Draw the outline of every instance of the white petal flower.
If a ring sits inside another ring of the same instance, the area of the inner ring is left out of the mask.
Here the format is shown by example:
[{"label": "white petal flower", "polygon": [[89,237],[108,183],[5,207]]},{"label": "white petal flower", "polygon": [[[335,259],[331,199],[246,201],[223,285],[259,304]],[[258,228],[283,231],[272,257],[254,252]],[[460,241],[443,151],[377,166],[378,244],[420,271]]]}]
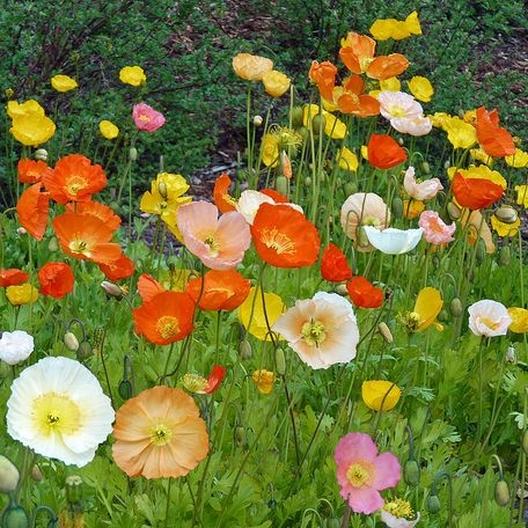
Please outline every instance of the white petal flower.
[{"label": "white petal flower", "polygon": [[364,226],[363,228],[368,239],[371,245],[383,253],[394,255],[406,253],[414,249],[421,240],[423,232],[422,228],[414,229],[402,230],[394,228],[389,228],[381,230],[371,226]]},{"label": "white petal flower", "polygon": [[429,118],[421,115],[410,118],[394,118],[390,120],[390,123],[393,128],[401,133],[412,135],[417,137],[427,135],[432,129],[432,122]]},{"label": "white petal flower", "polygon": [[[237,211],[242,214],[249,225],[252,225],[255,217],[260,206],[264,203],[268,203],[274,205],[277,203],[273,198],[261,192],[253,190],[244,190],[241,194],[236,206]],[[285,203],[282,205],[287,205],[300,212],[303,213],[303,209],[299,205],[291,203]]]},{"label": "white petal flower", "polygon": [[503,304],[492,300],[481,300],[468,307],[469,319],[469,327],[473,334],[480,336],[492,337],[506,335],[509,327],[512,321],[507,309]]},{"label": "white petal flower", "polygon": [[0,359],[10,365],[15,365],[25,360],[30,356],[34,349],[34,339],[31,335],[24,331],[18,330],[11,332],[2,332],[0,339]]},{"label": "white petal flower", "polygon": [[318,292],[312,299],[298,300],[295,305],[282,315],[273,326],[273,330],[281,334],[304,362],[314,369],[327,368],[334,364],[350,362],[356,355],[356,348],[359,341],[359,331],[355,315],[351,303],[339,295],[334,293]]},{"label": "white petal flower", "polygon": [[380,104],[380,112],[382,116],[389,120],[404,118],[409,119],[415,118],[423,115],[423,108],[412,96],[403,92],[382,91],[378,96],[378,100]]},{"label": "white petal flower", "polygon": [[420,519],[420,514],[419,512],[414,520],[410,520],[403,518],[399,518],[389,512],[382,509],[381,512],[381,519],[385,525],[389,528],[414,528]]},{"label": "white petal flower", "polygon": [[7,430],[10,436],[41,455],[81,467],[90,462],[94,457],[98,445],[104,441],[111,432],[114,414],[109,398],[104,394],[97,378],[79,362],[65,357],[47,357],[22,371],[19,377],[14,380],[11,387],[11,395],[7,403]]}]

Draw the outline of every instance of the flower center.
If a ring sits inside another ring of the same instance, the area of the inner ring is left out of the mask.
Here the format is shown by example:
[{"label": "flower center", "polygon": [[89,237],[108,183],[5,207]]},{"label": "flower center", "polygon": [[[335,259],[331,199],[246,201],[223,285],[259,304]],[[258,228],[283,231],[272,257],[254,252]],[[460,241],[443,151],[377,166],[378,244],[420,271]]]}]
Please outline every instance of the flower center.
[{"label": "flower center", "polygon": [[77,176],[75,176],[69,180],[66,186],[67,191],[70,196],[76,196],[78,193],[80,191],[87,187],[87,183],[85,179]]},{"label": "flower center", "polygon": [[373,61],[375,59],[372,57],[360,57],[359,60],[359,62],[362,72],[365,72]]},{"label": "flower center", "polygon": [[402,107],[398,105],[393,105],[389,110],[390,114],[394,117],[398,118],[401,117],[405,117],[406,113],[405,109]]},{"label": "flower center", "polygon": [[480,322],[481,322],[486,326],[492,330],[496,330],[500,325],[500,323],[491,319],[487,317],[480,317]]},{"label": "flower center", "polygon": [[220,248],[220,244],[218,242],[214,237],[215,236],[211,234],[204,239],[203,242],[208,246],[211,256],[215,257],[218,256]]},{"label": "flower center", "polygon": [[414,513],[410,504],[408,501],[398,498],[392,501],[385,503],[383,509],[397,518],[412,519],[414,518]]},{"label": "flower center", "polygon": [[179,326],[179,322],[177,318],[173,316],[163,316],[156,322],[156,330],[164,340],[174,338],[178,334],[180,330]]},{"label": "flower center", "polygon": [[183,377],[182,381],[184,388],[190,392],[197,393],[204,393],[206,388],[208,384],[208,380],[203,377],[196,374],[186,373]]},{"label": "flower center", "polygon": [[81,412],[76,402],[70,399],[69,395],[52,392],[36,397],[33,403],[33,408],[32,417],[36,426],[42,435],[49,436],[54,433],[66,435],[70,435],[76,432],[81,426]]},{"label": "flower center", "polygon": [[374,470],[373,466],[369,463],[361,462],[357,462],[350,465],[346,473],[347,479],[353,488],[360,488],[370,484],[372,482],[374,475]]},{"label": "flower center", "polygon": [[89,255],[88,244],[86,241],[78,239],[77,239],[70,241],[69,248],[72,253],[84,255]]},{"label": "flower center", "polygon": [[311,319],[311,320],[304,323],[301,329],[301,334],[304,340],[308,345],[318,347],[324,342],[327,336],[324,325],[319,321]]},{"label": "flower center", "polygon": [[267,248],[275,250],[278,255],[285,254],[291,254],[295,252],[295,245],[289,237],[283,233],[279,232],[279,230],[275,227],[271,229],[264,229],[262,233],[262,241]]},{"label": "flower center", "polygon": [[149,116],[145,114],[140,114],[138,117],[138,119],[142,122],[149,122],[150,120]]},{"label": "flower center", "polygon": [[171,441],[173,434],[172,430],[164,423],[159,423],[154,426],[151,432],[150,437],[152,443],[156,446],[163,446],[167,444]]}]

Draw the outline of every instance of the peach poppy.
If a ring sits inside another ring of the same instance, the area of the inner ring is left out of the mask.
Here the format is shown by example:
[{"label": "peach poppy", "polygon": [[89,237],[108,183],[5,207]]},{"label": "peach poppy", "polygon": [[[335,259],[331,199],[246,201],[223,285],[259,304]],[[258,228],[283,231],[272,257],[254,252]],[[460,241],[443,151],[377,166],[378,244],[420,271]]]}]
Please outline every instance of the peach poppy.
[{"label": "peach poppy", "polygon": [[407,160],[407,152],[391,136],[380,134],[371,134],[367,147],[368,155],[368,160],[371,165],[379,169],[388,169],[396,166]]},{"label": "peach poppy", "polygon": [[333,243],[329,243],[323,252],[321,262],[321,276],[326,280],[330,282],[340,282],[348,280],[352,277],[352,270],[347,261],[346,257],[340,248]]},{"label": "peach poppy", "polygon": [[356,306],[362,308],[378,308],[383,304],[384,296],[383,290],[380,288],[375,286],[363,276],[355,276],[347,282],[346,286],[350,297]]},{"label": "peach poppy", "polygon": [[335,65],[328,61],[320,62],[313,60],[309,72],[309,77],[317,86],[322,97],[327,100],[331,101],[333,98],[333,90],[335,86],[337,71],[337,69]]},{"label": "peach poppy", "polygon": [[486,179],[478,178],[464,178],[461,174],[457,172],[454,177],[452,183],[452,191],[458,204],[472,210],[487,208],[499,200],[504,195],[504,189],[499,185]]},{"label": "peach poppy", "polygon": [[140,275],[137,284],[137,289],[140,296],[143,301],[146,302],[150,300],[158,294],[167,291],[155,278],[148,274],[144,273]]},{"label": "peach poppy", "polygon": [[476,121],[475,126],[478,141],[483,150],[489,155],[495,157],[506,157],[515,153],[516,149],[512,136],[507,130],[499,126],[499,115],[497,110],[488,111],[483,107],[476,109]]},{"label": "peach poppy", "polygon": [[40,182],[45,175],[49,175],[54,171],[44,161],[27,159],[28,158],[23,158],[18,161],[17,168],[18,179],[22,183],[34,184]]},{"label": "peach poppy", "polygon": [[99,164],[92,164],[88,158],[79,154],[72,154],[63,157],[57,162],[52,173],[43,176],[42,180],[47,191],[49,191],[52,199],[61,204],[65,204],[71,201],[83,201],[90,200],[92,195],[100,191],[106,187],[107,183],[107,179],[103,169]]},{"label": "peach poppy", "polygon": [[274,266],[284,268],[297,268],[311,265],[317,261],[320,247],[320,238],[316,227],[300,212],[285,204],[273,205],[265,203],[259,207],[251,228],[251,232],[256,251],[263,261]]},{"label": "peach poppy", "polygon": [[112,447],[112,455],[117,465],[130,477],[142,476],[148,479],[185,476],[205,458],[209,450],[206,424],[200,416],[199,410],[193,399],[181,389],[162,386],[158,386],[141,392],[138,396],[130,399],[117,411],[113,434],[116,441]]},{"label": "peach poppy", "polygon": [[236,210],[236,201],[228,193],[232,181],[228,174],[224,171],[215,181],[213,195],[213,199],[215,204],[221,213],[224,213]]},{"label": "peach poppy", "polygon": [[40,293],[47,296],[50,296],[56,299],[60,299],[72,291],[74,286],[74,274],[72,269],[68,264],[61,262],[48,262],[38,271],[38,278],[40,286]]},{"label": "peach poppy", "polygon": [[344,113],[356,115],[360,117],[369,117],[378,115],[380,112],[380,104],[377,99],[369,95],[364,94],[365,84],[364,80],[358,75],[351,75],[345,81],[341,87],[334,90],[334,101],[340,111]]},{"label": "peach poppy", "polygon": [[65,253],[74,258],[80,260],[89,260],[99,264],[109,264],[118,259],[121,255],[121,249],[118,244],[110,242],[113,235],[113,230],[101,220],[91,215],[82,215],[75,213],[67,212],[56,217],[53,221],[53,227],[62,249]]},{"label": "peach poppy", "polygon": [[166,345],[184,339],[193,331],[194,301],[187,293],[170,291],[166,291],[156,295],[137,308],[133,310],[133,316],[136,334],[144,336],[150,342],[159,345]]},{"label": "peach poppy", "polygon": [[213,311],[224,310],[230,311],[235,309],[242,304],[249,294],[250,286],[250,281],[244,278],[240,273],[235,270],[227,270],[221,271],[211,270],[206,273],[203,278],[199,277],[188,282],[186,290],[189,294],[202,310],[209,310]]},{"label": "peach poppy", "polygon": [[0,288],[6,288],[10,286],[15,286],[20,285],[28,281],[29,277],[29,274],[17,268],[10,268],[6,269],[4,268],[0,268]]},{"label": "peach poppy", "polygon": [[133,275],[135,270],[135,266],[134,261],[124,254],[120,254],[122,255],[116,260],[108,264],[99,264],[99,268],[104,274],[106,278],[112,281],[117,281],[122,280],[128,278]]},{"label": "peach poppy", "polygon": [[119,227],[121,223],[121,218],[109,207],[101,203],[89,200],[84,202],[71,203],[66,205],[66,210],[75,213],[82,215],[88,215],[93,216],[104,222],[112,231],[116,231]]},{"label": "peach poppy", "polygon": [[177,222],[187,249],[211,269],[224,270],[233,268],[241,262],[251,242],[249,228],[243,216],[237,212],[228,212],[218,217],[218,210],[216,206],[204,201],[197,201],[181,206],[178,212]]},{"label": "peach poppy", "polygon": [[49,209],[49,192],[41,192],[42,188],[42,183],[36,183],[24,190],[17,203],[16,208],[20,225],[26,229],[29,234],[38,240],[42,240],[47,226]]}]

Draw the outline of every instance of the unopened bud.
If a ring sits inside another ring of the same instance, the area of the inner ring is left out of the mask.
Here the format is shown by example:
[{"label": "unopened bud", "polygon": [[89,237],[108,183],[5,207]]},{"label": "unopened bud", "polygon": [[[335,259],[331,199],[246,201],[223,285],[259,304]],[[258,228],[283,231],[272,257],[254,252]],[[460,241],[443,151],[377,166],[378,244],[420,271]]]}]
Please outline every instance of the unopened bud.
[{"label": "unopened bud", "polygon": [[275,356],[276,370],[279,375],[284,375],[286,372],[286,361],[284,352],[282,348],[277,348],[275,352]]},{"label": "unopened bud", "polygon": [[29,519],[25,511],[22,507],[17,505],[9,506],[4,512],[1,518],[3,528],[29,528],[30,524]]},{"label": "unopened bud", "polygon": [[394,341],[393,336],[388,326],[385,322],[380,322],[378,325],[378,332],[380,333],[387,343],[391,344]]},{"label": "unopened bud", "polygon": [[346,182],[344,186],[344,190],[346,195],[350,195],[356,192],[357,191],[357,187],[354,183],[350,182]]},{"label": "unopened bud", "polygon": [[311,186],[312,182],[312,181],[311,177],[306,177],[304,181],[304,182],[307,187]]},{"label": "unopened bud", "polygon": [[508,363],[516,364],[517,362],[517,356],[515,347],[513,345],[509,345],[507,348],[505,358]]},{"label": "unopened bud", "polygon": [[503,246],[501,249],[499,256],[499,262],[502,266],[506,266],[505,267],[509,265],[511,261],[511,255],[510,248],[507,246]]},{"label": "unopened bud", "polygon": [[508,506],[510,502],[510,494],[508,485],[506,481],[502,479],[499,479],[496,484],[495,489],[495,500],[498,505],[502,507]]},{"label": "unopened bud", "polygon": [[431,171],[430,166],[428,162],[424,161],[422,164],[422,170],[427,174],[429,174]]},{"label": "unopened bud", "polygon": [[450,308],[451,312],[454,317],[460,317],[463,313],[463,308],[461,300],[459,298],[455,297],[456,298],[453,298],[450,304]]},{"label": "unopened bud", "polygon": [[240,344],[239,349],[240,354],[243,359],[250,359],[252,356],[252,349],[251,345],[247,339],[243,339]]},{"label": "unopened bud", "polygon": [[452,202],[449,202],[447,206],[447,210],[448,214],[452,220],[455,220],[461,217],[461,211],[459,207]]},{"label": "unopened bud", "polygon": [[398,140],[399,144],[403,146],[404,145],[404,141],[402,137],[398,138]]},{"label": "unopened bud", "polygon": [[76,352],[79,348],[79,342],[76,336],[71,332],[66,332],[63,337],[63,341],[66,347],[71,351]]},{"label": "unopened bud", "polygon": [[40,148],[36,150],[34,154],[34,159],[41,161],[47,162],[48,158],[48,154],[47,150],[43,149],[44,148]]},{"label": "unopened bud", "polygon": [[312,120],[312,129],[314,133],[314,134],[318,134],[320,130],[324,131],[325,127],[325,121],[326,121],[324,116],[320,114],[317,114]]},{"label": "unopened bud", "polygon": [[0,455],[0,492],[6,494],[10,493],[16,490],[19,480],[19,472],[17,468],[9,459],[2,455]]},{"label": "unopened bud", "polygon": [[67,477],[65,483],[66,498],[69,504],[73,505],[79,503],[82,498],[82,487],[83,481],[81,477],[77,475],[72,475]]},{"label": "unopened bud", "polygon": [[138,156],[138,152],[136,148],[135,147],[131,147],[129,150],[129,160],[133,162],[134,162],[137,160]]},{"label": "unopened bud", "polygon": [[119,383],[118,390],[119,394],[123,400],[127,400],[131,398],[133,393],[132,386],[131,382],[128,380],[123,380]]},{"label": "unopened bud", "polygon": [[23,236],[27,234],[27,230],[23,227],[21,226],[22,227],[18,227],[16,231],[19,236]]},{"label": "unopened bud", "polygon": [[338,294],[343,296],[347,296],[348,294],[348,292],[347,287],[345,283],[341,283],[336,285],[335,289]]},{"label": "unopened bud", "polygon": [[496,210],[494,214],[498,220],[504,223],[511,224],[515,223],[518,218],[518,214],[515,208],[511,206],[507,205],[502,205]]},{"label": "unopened bud", "polygon": [[435,514],[439,512],[441,508],[440,500],[436,494],[430,494],[427,499],[426,504],[427,511],[430,513]]},{"label": "unopened bud", "polygon": [[34,464],[31,471],[31,476],[34,481],[39,482],[43,480],[44,476],[38,465]]},{"label": "unopened bud", "polygon": [[263,120],[262,116],[258,115],[255,115],[253,118],[253,125],[256,127],[258,127],[262,126],[263,122]]},{"label": "unopened bud", "polygon": [[442,309],[439,314],[437,318],[439,322],[445,322],[449,319],[449,315],[447,311],[448,310]]},{"label": "unopened bud", "polygon": [[291,116],[292,124],[293,128],[302,127],[303,123],[303,108],[300,106],[296,106],[292,108]]},{"label": "unopened bud", "polygon": [[288,195],[288,181],[286,177],[284,176],[278,176],[276,179],[275,186],[276,190],[280,193],[284,195]]},{"label": "unopened bud", "polygon": [[101,285],[100,285],[103,290],[110,296],[120,299],[123,297],[124,293],[123,291],[118,285],[106,280],[102,281]]},{"label": "unopened bud", "polygon": [[246,435],[245,428],[241,426],[237,426],[235,430],[235,439],[238,445],[244,445],[246,441]]},{"label": "unopened bud", "polygon": [[403,216],[404,206],[402,199],[399,197],[395,197],[392,202],[392,211],[394,215],[394,216],[398,218]]},{"label": "unopened bud", "polygon": [[59,249],[59,245],[57,239],[54,237],[53,237],[49,240],[48,245],[48,249],[50,252],[54,252],[58,250]]},{"label": "unopened bud", "polygon": [[408,485],[416,487],[420,481],[420,468],[418,462],[414,459],[409,459],[406,463],[404,467],[404,477],[405,481]]},{"label": "unopened bud", "polygon": [[90,343],[86,340],[80,343],[77,352],[77,359],[80,361],[84,360],[92,356],[93,354],[93,349]]}]

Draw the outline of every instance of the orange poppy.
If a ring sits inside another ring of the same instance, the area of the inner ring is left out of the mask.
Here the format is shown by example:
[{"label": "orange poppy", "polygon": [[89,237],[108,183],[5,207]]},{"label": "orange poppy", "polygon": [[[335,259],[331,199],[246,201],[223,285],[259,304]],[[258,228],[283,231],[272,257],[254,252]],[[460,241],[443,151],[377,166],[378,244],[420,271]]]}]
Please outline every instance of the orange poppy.
[{"label": "orange poppy", "polygon": [[368,161],[373,166],[380,169],[388,169],[396,166],[406,161],[407,159],[407,152],[391,136],[385,135],[371,134],[368,145],[367,144]]},{"label": "orange poppy", "polygon": [[505,157],[514,154],[516,149],[512,136],[507,130],[499,126],[499,115],[497,110],[488,111],[483,107],[479,107],[476,112],[476,128],[477,138],[482,149],[489,155],[495,157]]},{"label": "orange poppy", "polygon": [[260,191],[261,193],[266,195],[270,197],[277,203],[285,203],[289,202],[288,198],[286,196],[279,192],[273,189],[269,188],[265,188]]},{"label": "orange poppy", "polygon": [[206,424],[200,416],[199,410],[193,399],[181,389],[164,386],[158,386],[142,392],[137,396],[126,401],[122,407],[117,411],[113,434],[116,441],[112,447],[112,455],[117,465],[130,477],[142,476],[148,479],[166,477],[181,477],[186,475],[206,457],[209,450],[209,442]]},{"label": "orange poppy", "polygon": [[195,305],[193,300],[187,293],[170,291],[166,291],[156,295],[132,311],[136,333],[143,336],[152,343],[160,345],[166,345],[183,339],[193,331],[193,320]]},{"label": "orange poppy", "polygon": [[91,215],[103,221],[112,231],[116,231],[119,227],[121,223],[121,218],[109,207],[101,203],[89,200],[84,202],[79,202],[67,204],[66,210],[82,215]]},{"label": "orange poppy", "polygon": [[236,202],[233,197],[230,196],[228,191],[231,185],[232,181],[228,174],[224,171],[215,181],[213,192],[213,201],[221,213],[224,213],[236,210]]},{"label": "orange poppy", "polygon": [[309,77],[318,87],[321,97],[330,101],[333,99],[333,90],[335,86],[337,71],[337,69],[335,65],[328,61],[320,63],[314,60],[309,71]]},{"label": "orange poppy", "polygon": [[211,270],[204,275],[204,280],[200,277],[190,280],[187,285],[186,291],[198,305],[200,309],[213,311],[224,310],[230,311],[235,309],[242,304],[249,294],[250,286],[250,281],[246,279],[236,270],[227,270],[223,271]]},{"label": "orange poppy", "polygon": [[107,178],[101,166],[97,164],[92,164],[90,160],[84,156],[79,154],[72,154],[63,157],[57,162],[52,173],[44,176],[42,180],[46,188],[50,193],[52,199],[61,204],[65,204],[71,201],[83,201],[91,199],[92,194],[99,192],[107,186]]},{"label": "orange poppy", "polygon": [[6,269],[4,268],[0,268],[0,287],[5,288],[11,286],[15,286],[20,285],[28,281],[29,277],[29,274],[20,269],[14,268],[10,268]]},{"label": "orange poppy", "polygon": [[396,77],[405,71],[409,67],[409,62],[405,56],[398,53],[375,57],[376,42],[368,36],[362,35],[355,33],[349,33],[344,42],[342,47],[339,52],[339,56],[345,65],[352,73],[359,74],[365,73],[368,77],[379,80],[385,80],[392,77]]},{"label": "orange poppy", "polygon": [[128,278],[134,273],[135,269],[135,265],[133,260],[128,257],[124,254],[120,254],[122,255],[116,260],[108,264],[99,264],[99,268],[110,281],[117,281]]},{"label": "orange poppy", "polygon": [[47,226],[49,209],[49,193],[45,192],[41,192],[42,183],[36,183],[26,189],[19,198],[16,207],[17,212],[20,224],[24,227],[31,236],[38,240],[42,240]]},{"label": "orange poppy", "polygon": [[50,175],[53,171],[44,161],[27,159],[28,158],[23,158],[18,161],[17,168],[18,178],[21,183],[25,183],[32,184],[40,182],[45,175]]},{"label": "orange poppy", "polygon": [[321,262],[321,276],[326,280],[330,282],[340,282],[348,280],[352,277],[352,270],[347,261],[346,257],[339,247],[332,243],[330,243],[323,252]]},{"label": "orange poppy", "polygon": [[74,274],[71,267],[68,264],[60,262],[48,262],[38,271],[38,278],[40,286],[40,292],[44,295],[50,296],[56,299],[62,298],[73,290],[74,284]]},{"label": "orange poppy", "polygon": [[149,274],[144,273],[139,276],[137,284],[138,293],[143,301],[146,302],[150,300],[158,294],[167,291],[160,283]]},{"label": "orange poppy", "polygon": [[383,304],[384,296],[383,290],[380,288],[375,286],[363,276],[355,276],[347,282],[346,286],[350,297],[355,306],[362,308],[378,308]]},{"label": "orange poppy", "polygon": [[378,115],[380,112],[380,104],[377,99],[369,95],[364,94],[365,84],[364,80],[358,75],[351,75],[344,82],[341,90],[337,89],[334,95],[334,99],[340,111],[344,113],[354,114],[360,117],[369,117]]},{"label": "orange poppy", "polygon": [[504,189],[499,185],[487,179],[479,178],[465,178],[457,171],[452,181],[452,191],[458,204],[471,210],[483,209],[489,207],[500,199],[504,193]]},{"label": "orange poppy", "polygon": [[287,205],[275,205],[264,203],[259,208],[251,228],[251,232],[256,251],[263,261],[277,267],[284,268],[297,268],[312,265],[317,259],[320,247],[320,238],[316,228],[302,213]]},{"label": "orange poppy", "polygon": [[83,215],[75,213],[67,212],[56,217],[53,221],[53,228],[63,251],[70,256],[76,259],[83,260],[89,260],[99,264],[109,264],[121,257],[121,249],[119,245],[110,241],[113,235],[113,230],[101,220],[91,215]]}]

